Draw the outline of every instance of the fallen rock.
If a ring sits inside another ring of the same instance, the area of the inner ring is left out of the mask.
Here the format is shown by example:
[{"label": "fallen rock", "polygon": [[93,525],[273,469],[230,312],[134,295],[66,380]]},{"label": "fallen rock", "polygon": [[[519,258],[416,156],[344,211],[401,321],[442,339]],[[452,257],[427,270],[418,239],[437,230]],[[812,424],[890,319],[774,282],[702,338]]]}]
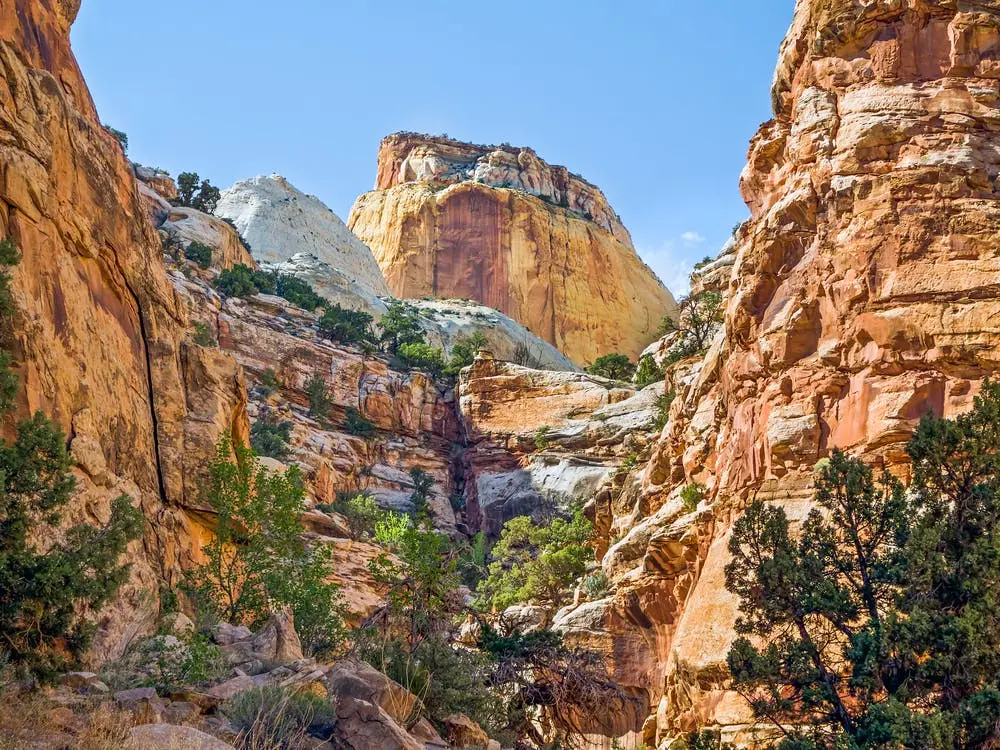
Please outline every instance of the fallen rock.
[{"label": "fallen rock", "polygon": [[230,645],[237,642],[251,639],[253,635],[252,631],[248,628],[244,626],[234,626],[227,623],[218,623],[212,629],[212,638],[215,643],[221,646]]},{"label": "fallen rock", "polygon": [[139,726],[132,729],[131,735],[136,747],[145,750],[234,750],[233,746],[207,734],[191,727],[158,723]]},{"label": "fallen rock", "polygon": [[239,694],[255,688],[256,684],[252,677],[245,675],[241,675],[215,685],[203,694],[207,696],[218,704],[230,699]]},{"label": "fallen rock", "polygon": [[184,701],[173,701],[167,705],[163,712],[163,718],[166,723],[173,724],[186,724],[195,720],[201,715],[202,711],[201,707],[194,702]]},{"label": "fallen rock", "polygon": [[133,714],[136,724],[155,724],[160,722],[167,705],[167,701],[159,696],[154,688],[135,688],[114,693],[114,700],[121,708]]},{"label": "fallen rock", "polygon": [[294,628],[294,620],[290,610],[286,609],[272,614],[260,631],[252,637],[251,644],[253,657],[269,663],[284,665],[300,660],[304,658],[300,639]]},{"label": "fallen rock", "polygon": [[458,713],[447,717],[442,721],[447,740],[454,748],[484,748],[489,743],[490,739],[485,731],[475,722],[464,714]]},{"label": "fallen rock", "polygon": [[337,711],[338,719],[335,735],[342,744],[353,750],[371,750],[375,748],[382,750],[424,750],[424,745],[411,736],[381,707],[372,703],[356,698],[346,696],[337,699]]},{"label": "fallen rock", "polygon": [[394,721],[404,725],[411,721],[421,708],[420,699],[401,685],[364,662],[350,657],[335,664],[327,674],[327,686],[330,694],[337,697],[338,701],[345,698],[356,699],[380,706]]}]

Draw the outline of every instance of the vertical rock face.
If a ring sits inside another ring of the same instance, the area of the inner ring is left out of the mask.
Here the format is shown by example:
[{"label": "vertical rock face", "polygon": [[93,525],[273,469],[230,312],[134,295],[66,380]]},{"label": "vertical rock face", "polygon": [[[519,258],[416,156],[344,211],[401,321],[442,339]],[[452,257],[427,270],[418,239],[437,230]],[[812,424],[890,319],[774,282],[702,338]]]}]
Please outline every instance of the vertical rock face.
[{"label": "vertical rock face", "polygon": [[[741,699],[726,691],[725,655],[732,638],[737,605],[723,587],[727,539],[732,522],[752,495],[782,504],[793,518],[801,518],[810,507],[815,462],[839,447],[906,475],[904,444],[924,413],[950,416],[968,409],[984,378],[999,369],[1000,261],[1000,152],[996,146],[1000,114],[1000,2],[799,0],[774,80],[775,121],[765,124],[752,142],[741,188],[753,215],[738,236],[728,284],[726,325],[703,361],[684,364],[673,373],[677,396],[658,446],[641,475],[647,504],[660,508],[609,549],[603,569],[638,594],[654,653],[667,654],[662,698],[656,720],[646,724],[649,741],[707,725],[726,726],[728,739],[748,740],[748,712]],[[693,480],[708,486],[707,500],[693,517],[684,518],[675,503],[679,489]],[[690,545],[663,543],[688,536]]]},{"label": "vertical rock face", "polygon": [[[190,550],[189,520],[178,509],[185,498],[181,467],[198,463],[201,447],[190,443],[198,425],[212,424],[218,430],[246,431],[241,376],[231,360],[215,361],[186,345],[187,318],[164,274],[159,239],[149,224],[130,169],[115,139],[102,128],[69,45],[69,28],[79,4],[62,0],[13,0],[0,5],[0,236],[13,238],[24,258],[12,276],[17,311],[12,332],[14,353],[22,387],[18,400],[18,417],[41,409],[65,430],[77,465],[78,493],[67,513],[67,522],[107,520],[112,498],[128,493],[149,519],[144,537],[131,552],[132,580],[102,620],[98,647],[111,650],[148,622],[148,596]],[[10,436],[12,424],[0,424],[0,432]]]},{"label": "vertical rock face", "polygon": [[381,142],[376,190],[357,199],[348,224],[372,249],[394,294],[403,297],[468,297],[508,314],[580,364],[617,350],[634,358],[654,337],[662,316],[675,312],[674,298],[635,253],[629,234],[597,188],[564,168],[547,165],[529,149],[476,146],[443,138],[397,133]]}]

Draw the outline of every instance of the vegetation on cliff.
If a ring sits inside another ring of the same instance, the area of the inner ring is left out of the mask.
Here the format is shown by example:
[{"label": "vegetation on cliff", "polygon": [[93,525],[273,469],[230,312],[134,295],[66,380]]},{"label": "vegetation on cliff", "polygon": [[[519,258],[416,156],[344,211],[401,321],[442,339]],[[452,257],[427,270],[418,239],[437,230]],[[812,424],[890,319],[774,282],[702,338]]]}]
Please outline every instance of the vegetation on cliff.
[{"label": "vegetation on cliff", "polygon": [[727,657],[735,688],[746,696],[758,717],[775,723],[786,734],[780,748],[988,748],[1000,741],[1000,621],[996,618],[1000,593],[1000,384],[986,382],[971,412],[952,420],[926,416],[906,448],[914,471],[909,492],[888,472],[877,476],[861,461],[836,453],[819,469],[815,508],[798,530],[780,507],[754,502],[736,524],[730,546],[732,560],[726,571],[727,587],[740,597],[739,638]]}]

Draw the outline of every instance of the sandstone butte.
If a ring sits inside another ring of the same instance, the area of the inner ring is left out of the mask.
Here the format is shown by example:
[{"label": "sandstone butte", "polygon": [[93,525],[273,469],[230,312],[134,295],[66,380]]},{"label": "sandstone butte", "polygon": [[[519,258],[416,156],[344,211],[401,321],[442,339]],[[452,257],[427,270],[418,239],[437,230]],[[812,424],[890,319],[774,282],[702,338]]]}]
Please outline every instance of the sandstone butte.
[{"label": "sandstone butte", "polygon": [[[106,519],[112,498],[127,492],[146,515],[145,536],[130,549],[132,579],[100,617],[96,662],[155,624],[157,584],[174,581],[211,532],[211,518],[197,497],[198,473],[220,435],[245,439],[250,418],[271,407],[294,421],[294,459],[302,463],[317,502],[366,481],[387,505],[406,501],[408,467],[422,466],[436,477],[435,502],[453,534],[500,523],[508,513],[556,494],[587,493],[608,593],[550,613],[523,606],[521,617],[549,624],[606,656],[618,682],[641,700],[632,714],[586,717],[597,748],[610,734],[660,747],[692,728],[719,727],[724,739],[748,746],[763,730],[728,686],[724,663],[737,607],[722,582],[731,525],[753,495],[780,504],[796,519],[810,510],[814,464],[838,447],[907,476],[903,445],[924,413],[953,416],[969,408],[984,379],[1000,370],[999,158],[995,146],[1000,123],[1000,0],[981,0],[973,10],[949,0],[799,0],[778,64],[773,93],[775,116],[753,139],[741,186],[752,216],[717,261],[699,271],[693,287],[719,290],[726,298],[726,320],[705,358],[680,362],[668,376],[676,395],[663,431],[650,431],[648,418],[662,385],[641,391],[571,372],[542,372],[481,356],[463,375],[456,402],[418,373],[396,373],[385,362],[317,340],[313,319],[265,297],[220,301],[201,272],[185,275],[165,262],[154,224],[217,239],[215,266],[252,261],[238,239],[207,217],[165,210],[135,178],[114,138],[102,128],[67,41],[78,3],[18,0],[0,5],[0,236],[13,237],[25,256],[12,277],[17,309],[11,336],[19,375],[18,416],[42,408],[68,434],[79,487],[66,521]],[[378,549],[343,539],[338,519],[316,510],[305,519],[310,532],[333,546],[355,615],[376,607],[381,594],[364,579],[363,562]],[[303,382],[318,368],[334,395],[336,417],[353,406],[376,424],[380,437],[374,445],[320,427],[305,414]],[[375,201],[433,190],[424,180],[391,187],[402,165],[386,162]],[[518,191],[458,183],[440,191],[507,194],[506,202],[538,201]],[[594,219],[562,218],[616,235],[612,215],[584,206]],[[261,391],[262,370],[279,362],[281,396]],[[679,492],[692,481],[707,487],[699,507],[685,509]],[[197,347],[190,338],[195,321],[209,325],[218,348]],[[451,492],[463,493],[469,509],[449,516]]]},{"label": "sandstone butte", "polygon": [[661,319],[677,310],[671,294],[637,255],[629,234],[598,188],[562,167],[548,165],[530,149],[465,144],[448,138],[401,133],[385,137],[380,146],[375,190],[357,198],[347,225],[372,249],[393,293],[404,298],[438,297],[469,298],[506,313],[579,364],[586,365],[605,353],[622,352],[633,358],[655,338]]}]

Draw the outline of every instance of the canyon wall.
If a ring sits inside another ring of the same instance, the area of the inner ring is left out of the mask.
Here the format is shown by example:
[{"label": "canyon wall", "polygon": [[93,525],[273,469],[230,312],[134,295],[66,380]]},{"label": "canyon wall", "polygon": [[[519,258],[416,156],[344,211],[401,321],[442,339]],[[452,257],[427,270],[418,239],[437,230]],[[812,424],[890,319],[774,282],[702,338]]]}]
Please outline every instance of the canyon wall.
[{"label": "canyon wall", "polygon": [[654,339],[661,319],[677,309],[669,292],[636,254],[630,236],[600,190],[563,167],[549,166],[529,149],[476,146],[444,138],[399,133],[382,140],[375,191],[358,197],[347,224],[371,248],[396,296],[415,298],[427,296],[469,298],[506,313],[581,365],[617,350],[633,358]]},{"label": "canyon wall", "polygon": [[[192,552],[194,532],[190,518],[179,509],[187,502],[186,473],[203,462],[213,443],[200,440],[203,431],[246,435],[245,396],[241,372],[229,358],[192,346],[187,338],[189,320],[164,272],[160,240],[149,224],[129,166],[116,139],[102,127],[69,45],[69,29],[80,4],[69,0],[11,0],[0,7],[0,236],[12,238],[24,257],[13,271],[13,293],[17,311],[10,336],[20,382],[16,418],[42,409],[66,432],[74,459],[78,489],[65,522],[106,522],[112,499],[125,492],[147,518],[144,537],[131,548],[132,580],[98,620],[97,655],[113,653],[155,618],[155,591]],[[3,435],[12,435],[12,421],[0,425]]]},{"label": "canyon wall", "polygon": [[[745,742],[758,735],[744,701],[726,689],[725,655],[733,637],[736,603],[723,586],[731,524],[752,497],[774,501],[799,519],[811,508],[814,465],[837,447],[907,477],[904,444],[924,413],[951,416],[968,409],[984,378],[998,370],[1000,334],[1000,194],[1000,2],[799,0],[791,29],[782,47],[773,90],[775,116],[753,139],[740,187],[753,214],[725,255],[709,269],[728,297],[725,326],[704,358],[679,364],[670,376],[676,395],[669,422],[644,467],[639,471],[641,519],[619,512],[615,523],[625,534],[612,543],[601,564],[614,583],[613,609],[626,614],[649,643],[661,703],[644,730],[650,744],[705,725],[723,727],[725,739]],[[686,513],[677,494],[692,481],[706,486],[706,497],[695,512]]]}]

